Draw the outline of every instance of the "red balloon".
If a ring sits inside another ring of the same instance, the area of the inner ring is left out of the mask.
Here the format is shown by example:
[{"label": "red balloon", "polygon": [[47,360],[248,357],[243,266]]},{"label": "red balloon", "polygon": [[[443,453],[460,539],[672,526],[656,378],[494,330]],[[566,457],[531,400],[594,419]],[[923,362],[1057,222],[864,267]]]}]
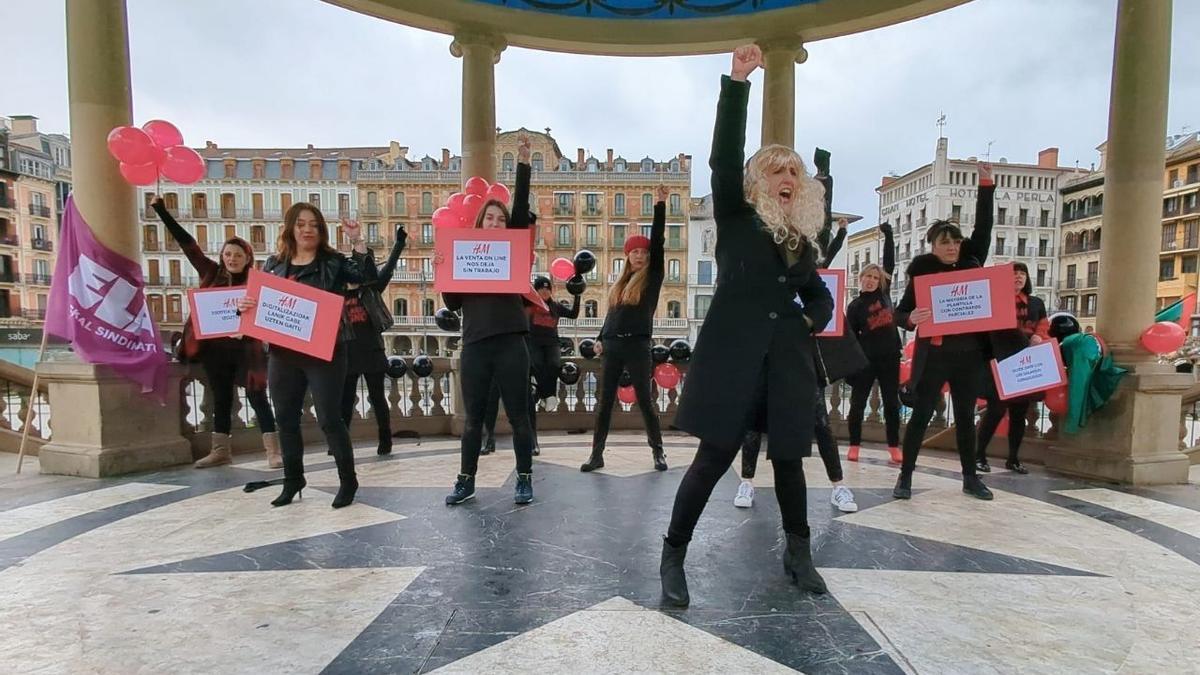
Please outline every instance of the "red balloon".
[{"label": "red balloon", "polygon": [[672,363],[663,363],[655,366],[653,376],[655,381],[661,389],[672,389],[676,387],[681,380],[681,374],[678,368]]},{"label": "red balloon", "polygon": [[142,164],[129,164],[122,161],[119,165],[120,173],[125,180],[132,185],[142,186],[154,184],[158,178],[158,167],[153,162]]},{"label": "red balloon", "polygon": [[575,275],[573,262],[565,258],[560,257],[555,259],[551,264],[550,270],[553,277],[560,281],[566,281]]},{"label": "red balloon", "polygon": [[1065,385],[1046,391],[1044,401],[1046,408],[1052,412],[1061,415],[1066,413],[1068,409],[1068,387]]},{"label": "red balloon", "polygon": [[634,388],[631,386],[618,387],[617,397],[620,402],[631,405],[636,402],[636,394]]},{"label": "red balloon", "polygon": [[900,362],[899,371],[899,381],[902,383],[908,382],[911,378],[912,372],[912,363],[908,360],[904,360]]},{"label": "red balloon", "polygon": [[152,139],[154,143],[163,148],[169,148],[173,146],[182,145],[184,141],[182,134],[173,124],[164,120],[157,119],[146,122],[141,129]]},{"label": "red balloon", "polygon": [[1009,425],[1008,418],[1006,415],[1001,421],[996,430],[994,436],[1007,437],[1008,433]]},{"label": "red balloon", "polygon": [[462,216],[468,227],[473,226],[477,216],[484,203],[484,199],[481,195],[468,194],[464,199],[462,205],[459,210],[460,215]]},{"label": "red balloon", "polygon": [[459,228],[463,226],[463,222],[461,216],[448,207],[441,207],[432,214],[432,223],[439,228]]},{"label": "red balloon", "polygon": [[907,343],[903,348],[903,354],[905,359],[911,360],[914,356],[916,344],[915,340]]},{"label": "red balloon", "polygon": [[453,211],[461,211],[463,206],[463,202],[466,196],[463,192],[458,192],[451,195],[446,204],[446,207]]},{"label": "red balloon", "polygon": [[143,165],[155,161],[155,148],[153,140],[142,130],[132,126],[119,126],[111,130],[107,138],[107,146],[111,155],[120,162],[132,165]]},{"label": "red balloon", "polygon": [[206,167],[203,158],[194,149],[181,145],[166,148],[166,154],[161,166],[162,175],[166,178],[179,184],[188,185],[196,182],[204,176]]},{"label": "red balloon", "polygon": [[463,192],[469,195],[474,195],[482,197],[487,194],[490,186],[487,180],[480,177],[476,176],[468,179],[464,186]]},{"label": "red balloon", "polygon": [[495,183],[489,188],[485,196],[486,200],[495,200],[507,205],[510,202],[511,196],[509,189],[504,185],[500,183]]},{"label": "red balloon", "polygon": [[1154,354],[1166,354],[1178,350],[1185,342],[1186,334],[1183,328],[1177,323],[1166,321],[1160,321],[1147,328],[1142,334],[1140,340],[1143,347]]}]

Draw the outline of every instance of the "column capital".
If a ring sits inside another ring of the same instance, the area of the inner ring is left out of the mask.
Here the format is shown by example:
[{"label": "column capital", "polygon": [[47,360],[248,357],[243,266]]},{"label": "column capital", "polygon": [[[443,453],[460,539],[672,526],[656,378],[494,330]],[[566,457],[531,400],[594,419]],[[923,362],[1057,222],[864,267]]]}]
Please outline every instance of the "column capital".
[{"label": "column capital", "polygon": [[808,54],[804,46],[803,38],[796,33],[795,35],[782,35],[759,39],[755,43],[764,52],[764,56],[770,52],[786,51],[794,54],[793,58],[797,64],[803,64],[808,59]]},{"label": "column capital", "polygon": [[501,55],[508,45],[507,40],[501,35],[484,31],[463,30],[455,33],[454,39],[450,46],[450,53],[457,58],[463,58],[467,47],[482,47],[492,50],[494,54],[494,63],[498,63]]}]

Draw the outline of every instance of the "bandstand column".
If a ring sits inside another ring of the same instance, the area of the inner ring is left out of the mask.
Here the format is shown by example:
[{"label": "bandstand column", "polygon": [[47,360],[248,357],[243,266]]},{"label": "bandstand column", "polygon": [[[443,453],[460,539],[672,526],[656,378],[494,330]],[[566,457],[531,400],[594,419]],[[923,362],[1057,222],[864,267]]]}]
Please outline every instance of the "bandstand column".
[{"label": "bandstand column", "polygon": [[807,53],[799,36],[786,36],[759,40],[757,44],[763,52],[764,78],[764,93],[762,113],[761,145],[778,144],[793,147],[795,135],[795,65],[806,61]]},{"label": "bandstand column", "polygon": [[499,62],[501,53],[506,47],[506,41],[501,37],[484,33],[463,32],[456,35],[450,47],[451,54],[462,59],[462,181],[474,176],[481,176],[490,182],[495,180],[495,147],[496,143],[494,66]]},{"label": "bandstand column", "polygon": [[1072,474],[1135,484],[1179,483],[1188,481],[1188,458],[1180,452],[1179,424],[1182,392],[1191,385],[1192,376],[1176,374],[1170,366],[1161,365],[1137,343],[1140,333],[1154,321],[1158,266],[1171,40],[1171,0],[1119,0],[1117,15],[1105,176],[1103,230],[1097,332],[1104,337],[1118,364],[1130,369],[1115,397],[1091,418],[1081,435],[1061,439],[1047,455],[1046,466]]}]

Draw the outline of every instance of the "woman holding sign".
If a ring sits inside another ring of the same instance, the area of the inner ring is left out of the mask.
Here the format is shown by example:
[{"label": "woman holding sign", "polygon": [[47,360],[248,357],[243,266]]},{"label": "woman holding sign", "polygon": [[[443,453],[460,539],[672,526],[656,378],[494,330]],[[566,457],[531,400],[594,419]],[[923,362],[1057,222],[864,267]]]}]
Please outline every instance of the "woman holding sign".
[{"label": "woman holding sign", "polygon": [[[1048,316],[1044,303],[1032,293],[1032,286],[1027,265],[1022,262],[1015,262],[1014,267],[1015,296],[1018,328],[1010,331],[996,331],[992,337],[993,356],[998,360],[1003,360],[1029,346],[1038,344],[1050,338]],[[1027,474],[1028,470],[1019,462],[1018,454],[1026,429],[1026,418],[1032,398],[1024,397],[1004,401],[999,398],[994,381],[987,386],[987,409],[980,422],[977,445],[977,467],[979,471],[986,473],[991,471],[986,454],[986,448],[1006,414],[1009,420],[1008,437],[1009,454],[1005,465],[1007,469],[1019,474]]]},{"label": "woman holding sign", "polygon": [[[197,468],[205,468],[232,463],[231,434],[232,408],[238,385],[244,387],[260,428],[269,466],[276,469],[282,465],[275,417],[266,394],[267,380],[266,352],[262,341],[247,337],[230,337],[196,340],[190,318],[185,325],[181,352],[186,359],[199,358],[206,375],[213,402],[213,428],[210,454],[194,463]],[[245,286],[248,270],[254,266],[253,250],[245,240],[235,237],[227,240],[221,248],[220,263],[208,258],[192,236],[178,223],[164,206],[162,198],[156,195],[151,205],[199,275],[201,288]]]},{"label": "woman holding sign", "polygon": [[603,369],[600,377],[594,434],[590,458],[581,467],[581,471],[589,472],[604,467],[603,457],[620,379],[622,372],[629,372],[645,427],[655,470],[667,471],[659,419],[650,387],[653,366],[650,352],[653,320],[665,274],[665,235],[666,201],[670,193],[665,185],[657,187],[651,236],[633,235],[624,244],[625,261],[621,275],[609,293],[607,314],[596,345],[596,353],[603,356]]},{"label": "woman holding sign", "polygon": [[[278,507],[290,504],[306,485],[304,474],[304,447],[300,427],[305,394],[311,392],[318,422],[337,466],[339,489],[332,503],[333,508],[345,507],[352,503],[358,487],[351,441],[341,411],[341,401],[347,369],[347,344],[356,338],[353,328],[342,312],[337,342],[331,360],[327,361],[282,347],[272,346],[269,351],[269,385],[278,421],[284,472],[283,491],[271,504]],[[281,277],[337,295],[344,295],[348,284],[374,283],[377,274],[374,265],[364,264],[367,253],[357,222],[347,221],[342,229],[353,244],[353,255],[348,258],[331,247],[328,227],[321,211],[311,204],[301,202],[292,205],[286,213],[275,253],[264,263],[263,272]],[[245,297],[239,304],[239,310],[246,311],[257,306],[257,298]]]},{"label": "woman holding sign", "polygon": [[903,463],[892,495],[898,499],[910,499],[913,473],[925,433],[944,385],[949,383],[963,482],[963,492],[979,499],[990,500],[994,497],[977,475],[975,461],[975,406],[988,358],[988,334],[978,332],[931,337],[920,337],[920,325],[933,321],[932,309],[916,307],[915,278],[920,276],[982,267],[989,252],[993,222],[993,199],[995,188],[990,166],[981,162],[978,166],[979,185],[977,191],[975,225],[970,239],[965,239],[957,224],[951,221],[938,220],[931,225],[926,238],[933,252],[915,256],[907,271],[909,282],[894,314],[896,325],[907,330],[918,330],[911,379],[916,399],[903,439]]},{"label": "woman holding sign", "polygon": [[[499,387],[501,398],[513,429],[517,474],[514,503],[527,504],[533,501],[532,478],[533,434],[529,415],[530,393],[530,357],[524,336],[529,332],[529,322],[521,294],[443,293],[445,304],[452,311],[462,310],[462,349],[460,377],[466,419],[461,441],[460,470],[452,492],[444,498],[447,505],[459,505],[475,496],[475,479],[482,442],[483,423],[493,379]],[[527,229],[529,225],[530,146],[528,138],[523,135],[519,139],[516,183],[511,215],[506,204],[494,199],[486,201],[476,217],[475,228]]]},{"label": "woman holding sign", "polygon": [[700,439],[698,451],[679,487],[661,557],[660,574],[664,599],[671,605],[686,606],[690,602],[683,564],[692,534],[717,482],[727,473],[748,430],[769,434],[768,458],[772,461],[786,544],[783,558],[784,572],[806,592],[826,593],[826,586],[812,563],[802,458],[811,455],[817,381],[813,363],[814,337],[832,318],[834,300],[818,274],[815,238],[823,223],[822,186],[807,174],[803,161],[792,149],[779,145],[764,146],[744,165],[745,126],[750,86],[746,77],[762,64],[762,51],[754,44],[735,50],[730,76],[722,78],[710,162],[720,279],[693,354],[674,425]]}]

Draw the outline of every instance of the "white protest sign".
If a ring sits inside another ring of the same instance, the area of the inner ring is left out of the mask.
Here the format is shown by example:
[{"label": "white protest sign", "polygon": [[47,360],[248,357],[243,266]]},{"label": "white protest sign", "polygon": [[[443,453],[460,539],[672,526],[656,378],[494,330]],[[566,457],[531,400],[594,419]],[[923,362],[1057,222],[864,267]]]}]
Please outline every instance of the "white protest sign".
[{"label": "white protest sign", "polygon": [[1001,361],[992,360],[992,369],[998,395],[1005,400],[1055,388],[1066,384],[1067,380],[1057,340],[1050,340],[1027,348]]}]

